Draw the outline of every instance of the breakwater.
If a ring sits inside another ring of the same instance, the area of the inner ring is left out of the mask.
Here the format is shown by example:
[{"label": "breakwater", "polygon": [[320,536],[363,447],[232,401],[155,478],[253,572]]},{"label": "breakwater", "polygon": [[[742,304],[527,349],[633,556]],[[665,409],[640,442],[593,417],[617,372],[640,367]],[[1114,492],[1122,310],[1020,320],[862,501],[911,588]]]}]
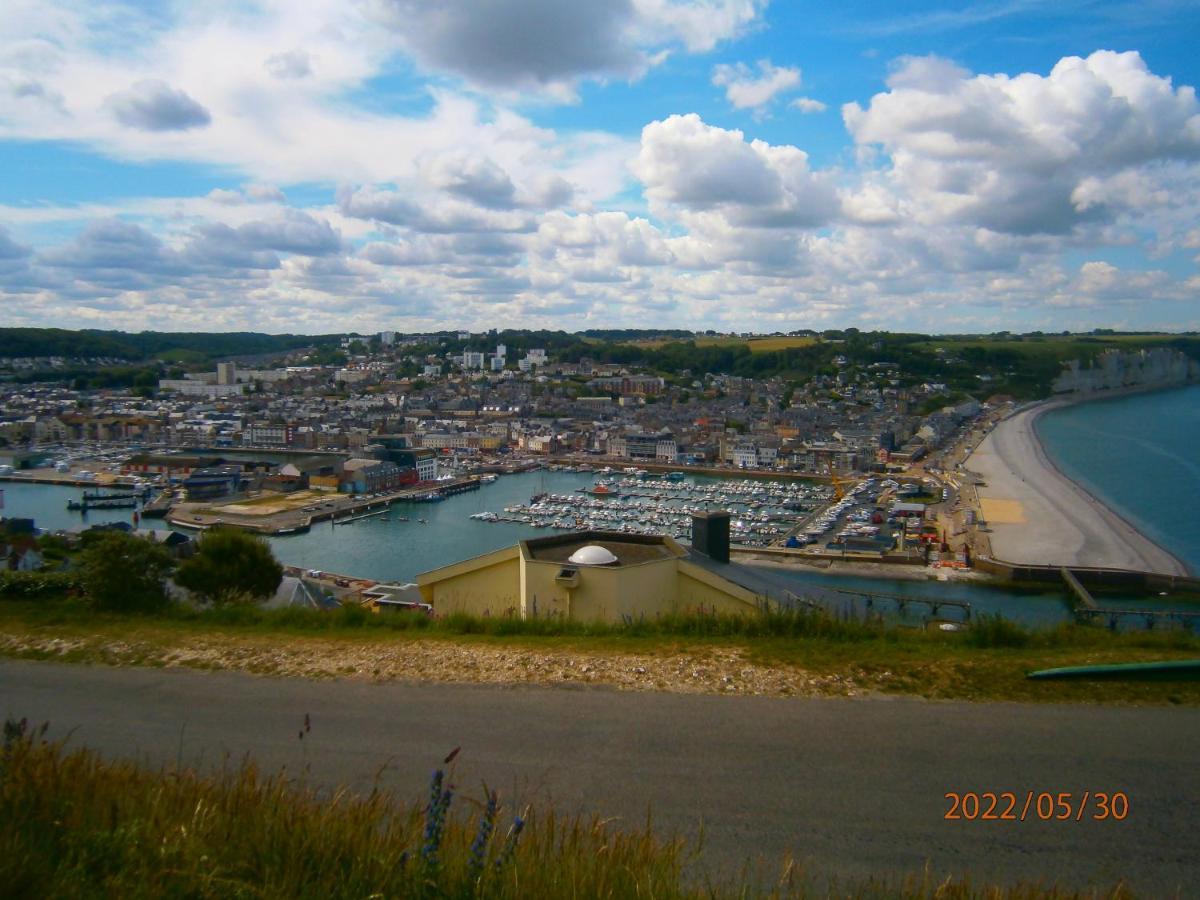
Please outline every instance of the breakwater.
[{"label": "breakwater", "polygon": [[[1117,589],[1138,593],[1183,592],[1200,594],[1200,579],[1194,577],[1145,572],[1118,568],[1084,567],[1072,565],[1069,569],[1082,585],[1094,589]],[[977,570],[996,576],[1009,583],[1058,584],[1062,582],[1062,566],[1021,564],[980,556],[974,562]]]}]

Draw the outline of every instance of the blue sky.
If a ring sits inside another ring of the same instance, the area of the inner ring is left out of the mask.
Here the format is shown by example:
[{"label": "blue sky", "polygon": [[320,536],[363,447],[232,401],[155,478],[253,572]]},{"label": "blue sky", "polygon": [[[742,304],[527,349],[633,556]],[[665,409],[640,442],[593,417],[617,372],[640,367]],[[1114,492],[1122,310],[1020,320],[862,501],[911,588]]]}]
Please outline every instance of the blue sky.
[{"label": "blue sky", "polygon": [[1200,12],[1193,3],[770,3],[759,0],[627,0],[573,5],[550,0],[360,1],[92,4],[9,0],[0,33],[0,293],[4,324],[179,330],[359,331],[445,328],[670,326],[766,331],[849,326],[942,332],[1106,327],[1200,329],[1200,107],[1195,96]]}]

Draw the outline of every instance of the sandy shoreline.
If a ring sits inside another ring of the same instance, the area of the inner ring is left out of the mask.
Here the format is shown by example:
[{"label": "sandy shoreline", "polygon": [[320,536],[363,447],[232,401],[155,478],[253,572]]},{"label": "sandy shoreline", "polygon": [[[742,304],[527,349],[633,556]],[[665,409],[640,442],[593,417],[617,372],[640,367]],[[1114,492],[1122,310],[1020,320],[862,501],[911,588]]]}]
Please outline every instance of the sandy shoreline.
[{"label": "sandy shoreline", "polygon": [[1051,410],[1087,400],[1114,398],[1134,391],[1044,401],[1019,411],[998,425],[969,457],[964,466],[982,477],[987,485],[978,488],[983,516],[991,530],[992,553],[996,558],[1015,563],[1120,568],[1174,575],[1189,575],[1189,569],[1180,559],[1148,539],[1129,522],[1059,470],[1048,457],[1034,429],[1038,418]]}]

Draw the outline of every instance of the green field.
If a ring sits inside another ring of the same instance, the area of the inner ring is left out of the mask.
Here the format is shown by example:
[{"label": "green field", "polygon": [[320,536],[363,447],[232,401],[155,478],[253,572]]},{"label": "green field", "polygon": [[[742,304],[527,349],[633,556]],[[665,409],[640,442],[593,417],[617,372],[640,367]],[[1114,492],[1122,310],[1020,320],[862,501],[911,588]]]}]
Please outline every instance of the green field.
[{"label": "green field", "polygon": [[771,352],[810,346],[818,342],[818,338],[799,336],[784,336],[782,337],[773,337],[753,338],[748,341],[749,349],[753,352]]},{"label": "green field", "polygon": [[[796,337],[782,336],[745,338],[733,336],[699,336],[694,339],[696,347],[729,347],[743,345],[748,346],[752,352],[770,352],[809,346],[818,342],[818,338],[795,336]],[[655,339],[649,340],[631,341],[630,345],[649,349],[659,349],[669,343],[679,343],[678,339]]]}]

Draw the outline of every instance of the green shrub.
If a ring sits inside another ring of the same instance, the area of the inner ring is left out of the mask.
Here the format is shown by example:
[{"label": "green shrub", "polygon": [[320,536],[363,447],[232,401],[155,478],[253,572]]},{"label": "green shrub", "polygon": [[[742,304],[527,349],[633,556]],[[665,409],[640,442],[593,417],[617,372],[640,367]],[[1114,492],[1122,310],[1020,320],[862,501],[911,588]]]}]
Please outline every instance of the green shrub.
[{"label": "green shrub", "polygon": [[176,582],[214,606],[248,602],[271,596],[278,588],[283,576],[283,569],[274,556],[269,544],[262,537],[234,528],[217,528],[207,531],[199,541],[195,554],[181,564],[176,574]]},{"label": "green shrub", "polygon": [[1028,646],[1032,641],[1032,635],[1029,630],[997,614],[985,614],[978,617],[967,630],[965,635],[968,645],[979,648],[1018,648]]},{"label": "green shrub", "polygon": [[92,606],[98,609],[117,612],[148,612],[162,610],[170,602],[165,590],[165,580],[173,564],[165,548],[142,537],[115,530],[107,530],[90,540],[80,558],[83,583]]},{"label": "green shrub", "polygon": [[20,572],[1,571],[0,576],[0,599],[27,600],[55,599],[64,597],[83,588],[81,574],[76,571]]}]

